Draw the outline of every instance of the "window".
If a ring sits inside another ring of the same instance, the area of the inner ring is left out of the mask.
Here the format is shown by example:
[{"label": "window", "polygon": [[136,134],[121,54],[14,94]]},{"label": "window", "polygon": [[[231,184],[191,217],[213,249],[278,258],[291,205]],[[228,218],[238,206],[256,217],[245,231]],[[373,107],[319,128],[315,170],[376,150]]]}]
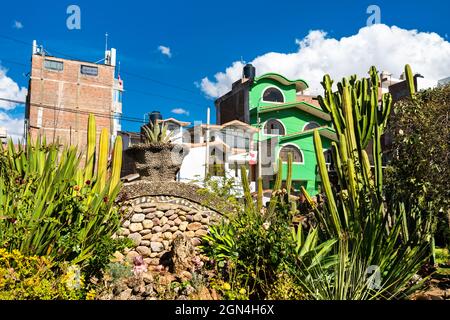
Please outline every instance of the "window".
[{"label": "window", "polygon": [[97,76],[98,74],[98,67],[94,67],[85,65],[81,65],[81,74],[92,76]]},{"label": "window", "polygon": [[52,60],[47,60],[47,58],[44,62],[44,65],[45,69],[57,71],[62,71],[63,69],[63,62]]},{"label": "window", "polygon": [[285,135],[285,131],[284,127],[281,122],[275,119],[271,119],[267,121],[264,127],[264,133],[268,135]]},{"label": "window", "polygon": [[284,97],[282,92],[277,88],[273,87],[268,87],[263,93],[262,100],[268,102],[284,103]]},{"label": "window", "polygon": [[122,91],[118,90],[114,90],[114,102],[122,103]]},{"label": "window", "polygon": [[283,162],[287,162],[288,160],[288,155],[290,152],[293,156],[293,162],[296,163],[303,163],[303,156],[301,152],[296,146],[290,145],[286,145],[281,148],[279,156],[282,160]]},{"label": "window", "polygon": [[303,131],[311,130],[317,128],[321,127],[320,126],[317,122],[310,122],[308,123],[304,126]]}]

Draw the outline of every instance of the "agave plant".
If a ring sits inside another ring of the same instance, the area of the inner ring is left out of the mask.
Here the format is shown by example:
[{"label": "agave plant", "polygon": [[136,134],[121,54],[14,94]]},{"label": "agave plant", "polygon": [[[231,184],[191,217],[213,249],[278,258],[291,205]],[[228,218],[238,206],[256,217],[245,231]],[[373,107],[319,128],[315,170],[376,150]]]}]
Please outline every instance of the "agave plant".
[{"label": "agave plant", "polygon": [[49,256],[58,261],[70,261],[84,265],[96,255],[96,249],[99,243],[110,238],[119,227],[120,215],[114,203],[120,188],[120,170],[122,158],[121,137],[116,138],[114,149],[114,155],[111,172],[107,167],[107,160],[109,151],[107,131],[102,131],[100,141],[98,163],[95,171],[95,117],[89,116],[88,145],[85,165],[81,165],[82,155],[75,146],[69,147],[59,150],[58,144],[47,145],[45,139],[38,137],[34,143],[29,137],[25,148],[20,143],[16,148],[10,139],[7,148],[1,153],[0,160],[1,173],[0,178],[0,205],[1,209],[0,226],[0,246],[10,250],[17,249],[27,255]]},{"label": "agave plant", "polygon": [[168,128],[167,124],[163,123],[164,124],[155,124],[151,122],[147,125],[143,126],[145,141],[146,143],[151,144],[170,144],[173,134],[172,132],[168,133]]}]

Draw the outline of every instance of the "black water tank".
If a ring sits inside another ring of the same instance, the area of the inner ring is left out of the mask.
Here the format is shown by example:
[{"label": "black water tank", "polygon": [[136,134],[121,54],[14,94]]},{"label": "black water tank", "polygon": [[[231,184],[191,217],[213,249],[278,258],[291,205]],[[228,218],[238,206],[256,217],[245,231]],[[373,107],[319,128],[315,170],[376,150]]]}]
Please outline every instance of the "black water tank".
[{"label": "black water tank", "polygon": [[256,71],[255,67],[251,64],[246,64],[243,69],[243,77],[247,79],[254,79],[256,75]]},{"label": "black water tank", "polygon": [[150,122],[154,124],[158,121],[156,120],[162,120],[162,116],[160,112],[158,111],[152,111],[149,115],[149,122]]}]

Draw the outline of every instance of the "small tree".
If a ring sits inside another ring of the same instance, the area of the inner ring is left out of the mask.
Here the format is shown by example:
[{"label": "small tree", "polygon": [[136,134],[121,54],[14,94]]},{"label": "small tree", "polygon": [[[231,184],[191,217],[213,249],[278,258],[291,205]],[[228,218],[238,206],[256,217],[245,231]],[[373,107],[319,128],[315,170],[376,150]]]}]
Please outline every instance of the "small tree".
[{"label": "small tree", "polygon": [[393,137],[392,152],[393,158],[387,171],[387,194],[391,199],[403,202],[409,207],[418,207],[436,216],[435,235],[439,244],[448,246],[450,242],[449,220],[450,206],[450,84],[414,94],[409,98],[400,101],[395,104],[389,131]]}]

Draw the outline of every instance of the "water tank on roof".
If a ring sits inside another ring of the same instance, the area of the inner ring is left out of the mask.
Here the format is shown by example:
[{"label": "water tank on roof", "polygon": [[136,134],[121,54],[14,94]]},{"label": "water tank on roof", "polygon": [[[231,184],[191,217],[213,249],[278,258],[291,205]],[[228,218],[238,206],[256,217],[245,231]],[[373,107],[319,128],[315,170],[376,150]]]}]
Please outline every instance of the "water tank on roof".
[{"label": "water tank on roof", "polygon": [[158,111],[152,111],[149,115],[149,122],[153,123],[154,125],[158,120],[162,120],[162,116],[160,112]]},{"label": "water tank on roof", "polygon": [[255,67],[251,64],[246,64],[243,69],[243,78],[250,79],[254,79],[256,75],[256,71]]}]

